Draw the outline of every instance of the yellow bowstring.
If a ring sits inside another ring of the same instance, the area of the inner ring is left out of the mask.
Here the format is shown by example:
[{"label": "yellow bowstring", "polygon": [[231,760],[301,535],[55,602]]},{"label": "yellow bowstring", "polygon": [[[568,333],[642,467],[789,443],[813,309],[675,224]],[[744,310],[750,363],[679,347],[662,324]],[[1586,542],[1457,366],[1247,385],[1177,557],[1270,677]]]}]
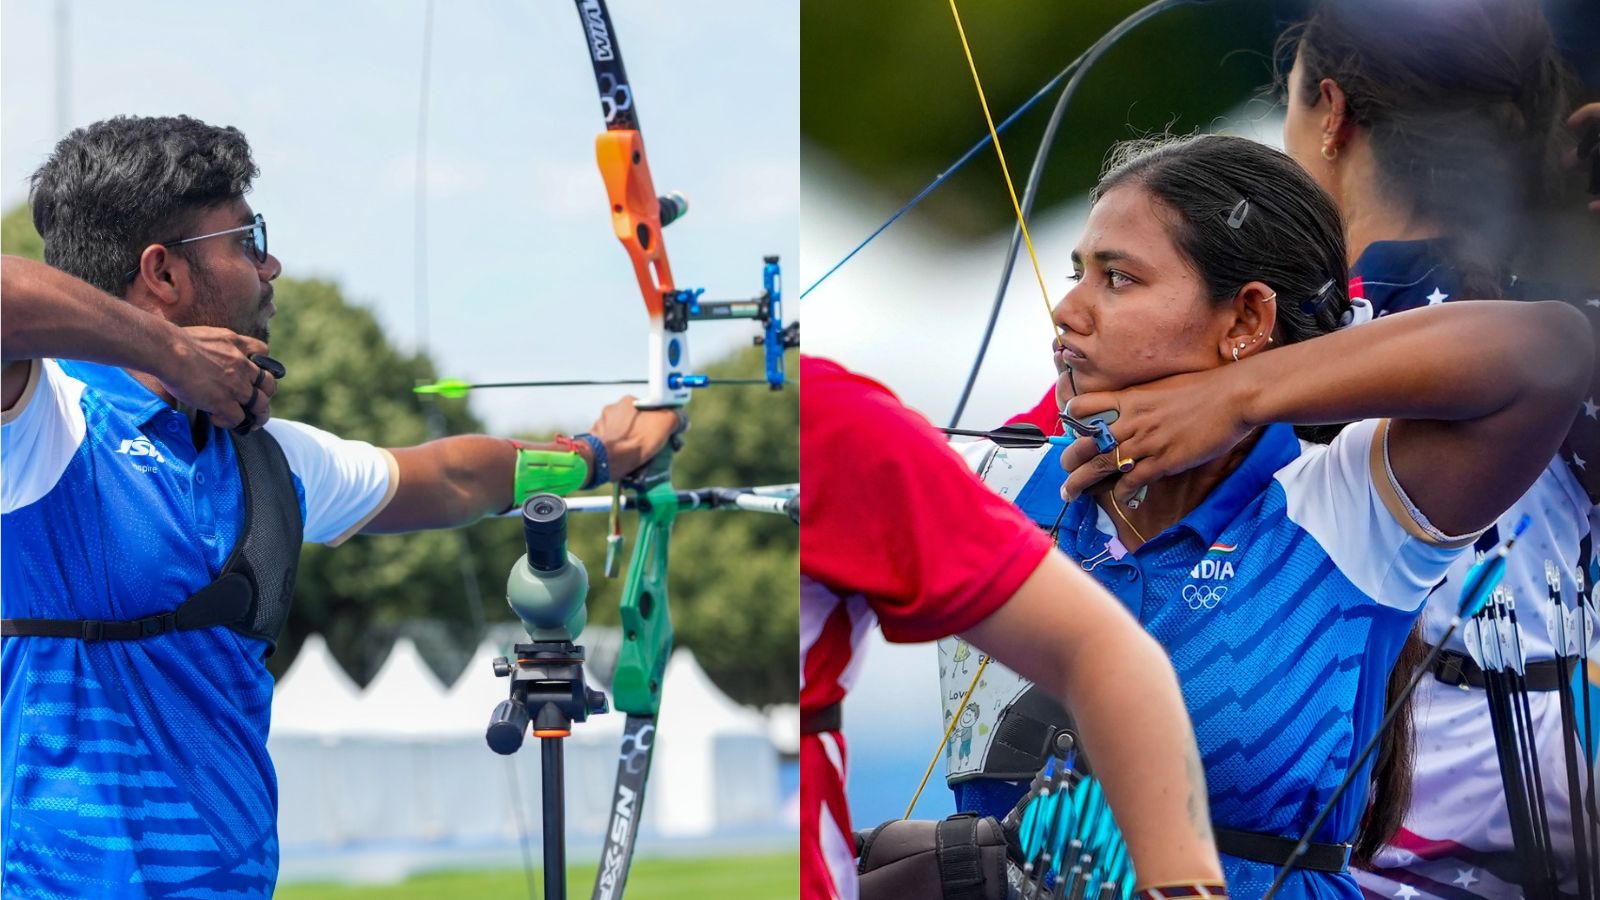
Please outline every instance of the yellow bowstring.
[{"label": "yellow bowstring", "polygon": [[996,128],[985,97],[973,56],[964,31],[955,0],[949,0],[950,6],[990,134],[995,148],[1021,233],[1027,248],[1046,307],[1048,319],[1054,332],[1059,336],[1059,329],[1054,321],[1053,307],[1043,274],[1017,196],[1006,162]]},{"label": "yellow bowstring", "polygon": [[959,703],[943,736],[911,800],[903,819],[909,819],[925,787],[959,720],[962,713],[979,683],[980,677],[991,659],[986,655],[982,655],[971,684]]},{"label": "yellow bowstring", "polygon": [[[1039,261],[1028,230],[986,99],[955,0],[950,0],[950,7],[973,79],[993,145],[996,151],[1021,234],[1024,238],[1053,332],[1060,333],[1054,321],[1053,307]],[[985,655],[981,659],[970,685],[957,707],[914,794],[903,818],[909,819],[960,718],[961,713],[978,685],[982,674],[989,662],[989,657]]]}]

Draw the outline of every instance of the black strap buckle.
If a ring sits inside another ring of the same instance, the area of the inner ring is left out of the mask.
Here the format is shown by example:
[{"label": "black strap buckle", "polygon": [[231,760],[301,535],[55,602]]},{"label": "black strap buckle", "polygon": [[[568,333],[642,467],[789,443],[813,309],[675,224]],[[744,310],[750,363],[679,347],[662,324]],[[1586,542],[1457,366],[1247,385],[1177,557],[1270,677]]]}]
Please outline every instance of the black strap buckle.
[{"label": "black strap buckle", "polygon": [[139,620],[140,634],[144,637],[156,636],[166,632],[176,630],[176,616],[174,612],[168,612]]},{"label": "black strap buckle", "polygon": [[102,637],[105,622],[97,620],[85,620],[81,622],[82,628],[82,640],[86,643],[99,641]]}]

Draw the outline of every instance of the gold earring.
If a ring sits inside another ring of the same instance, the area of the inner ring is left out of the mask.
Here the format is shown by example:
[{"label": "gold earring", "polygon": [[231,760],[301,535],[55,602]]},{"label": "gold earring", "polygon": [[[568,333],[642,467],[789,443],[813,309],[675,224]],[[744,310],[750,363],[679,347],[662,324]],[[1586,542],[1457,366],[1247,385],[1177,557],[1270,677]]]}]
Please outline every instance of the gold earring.
[{"label": "gold earring", "polygon": [[1338,148],[1334,147],[1330,144],[1324,144],[1321,149],[1321,156],[1326,161],[1332,162],[1338,157]]}]

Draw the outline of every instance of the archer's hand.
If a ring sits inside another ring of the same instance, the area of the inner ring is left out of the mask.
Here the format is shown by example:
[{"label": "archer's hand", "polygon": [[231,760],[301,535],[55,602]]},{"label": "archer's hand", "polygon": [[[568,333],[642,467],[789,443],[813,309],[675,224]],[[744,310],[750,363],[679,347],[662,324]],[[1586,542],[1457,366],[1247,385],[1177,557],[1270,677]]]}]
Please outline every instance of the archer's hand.
[{"label": "archer's hand", "polygon": [[[1580,107],[1569,117],[1566,124],[1576,135],[1581,145],[1585,142],[1585,138],[1600,129],[1600,102],[1593,102]],[[1579,160],[1577,150],[1569,150],[1564,153],[1563,162],[1567,168],[1576,168],[1582,164],[1597,165],[1593,161],[1600,152],[1600,148],[1589,147],[1589,156],[1583,160]],[[1590,200],[1588,206],[1589,212],[1600,213],[1600,198]]]},{"label": "archer's hand", "polygon": [[682,416],[675,410],[639,410],[635,405],[635,397],[628,395],[606,406],[588,432],[605,443],[613,480],[636,471],[657,454],[681,427]]},{"label": "archer's hand", "polygon": [[263,341],[223,328],[204,326],[183,327],[165,370],[153,373],[179,402],[207,413],[214,424],[229,430],[245,421],[248,413],[253,417],[253,427],[258,428],[270,418],[270,402],[277,388],[277,380],[248,357],[253,354],[265,354],[269,348]]},{"label": "archer's hand", "polygon": [[1237,364],[1207,371],[1181,374],[1120,391],[1087,393],[1070,399],[1066,411],[1082,421],[1112,409],[1119,414],[1109,429],[1119,444],[1111,453],[1099,454],[1092,438],[1081,438],[1066,448],[1061,457],[1061,465],[1069,474],[1062,488],[1062,499],[1070,501],[1111,476],[1119,475],[1119,461],[1133,463],[1112,486],[1113,501],[1125,505],[1140,489],[1164,477],[1191,469],[1220,457],[1238,445],[1251,431],[1241,415],[1244,404],[1238,389],[1243,383],[1235,374]]}]

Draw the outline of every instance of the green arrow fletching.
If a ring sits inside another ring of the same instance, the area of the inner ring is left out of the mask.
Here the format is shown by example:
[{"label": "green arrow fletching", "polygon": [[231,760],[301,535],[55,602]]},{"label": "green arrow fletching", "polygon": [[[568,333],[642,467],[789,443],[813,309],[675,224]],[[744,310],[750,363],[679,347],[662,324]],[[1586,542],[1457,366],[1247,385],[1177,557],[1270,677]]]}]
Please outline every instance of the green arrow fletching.
[{"label": "green arrow fletching", "polygon": [[461,398],[471,389],[472,385],[459,379],[448,378],[439,380],[431,384],[419,385],[413,389],[416,394],[434,394],[449,398]]}]

